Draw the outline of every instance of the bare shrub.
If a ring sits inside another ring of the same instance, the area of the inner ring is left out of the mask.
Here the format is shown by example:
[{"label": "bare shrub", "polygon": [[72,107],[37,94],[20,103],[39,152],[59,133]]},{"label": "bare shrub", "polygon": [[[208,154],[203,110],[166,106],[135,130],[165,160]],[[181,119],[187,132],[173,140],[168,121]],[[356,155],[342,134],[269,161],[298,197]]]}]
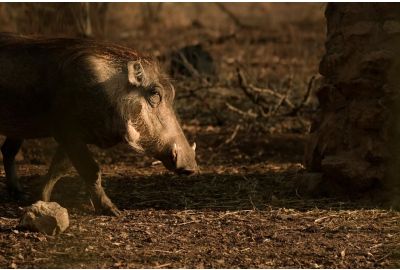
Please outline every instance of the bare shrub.
[{"label": "bare shrub", "polygon": [[15,32],[27,34],[38,34],[58,36],[103,36],[105,31],[105,21],[108,3],[12,3],[4,5],[3,12],[7,14],[14,25]]},{"label": "bare shrub", "polygon": [[163,3],[142,3],[141,7],[143,28],[149,29],[156,23],[160,22],[162,6]]}]

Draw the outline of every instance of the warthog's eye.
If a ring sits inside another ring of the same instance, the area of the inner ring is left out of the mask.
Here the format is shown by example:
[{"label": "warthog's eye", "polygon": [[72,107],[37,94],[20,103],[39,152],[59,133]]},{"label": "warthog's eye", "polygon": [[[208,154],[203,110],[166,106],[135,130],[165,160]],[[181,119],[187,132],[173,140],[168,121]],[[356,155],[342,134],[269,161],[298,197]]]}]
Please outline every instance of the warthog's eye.
[{"label": "warthog's eye", "polygon": [[161,101],[161,95],[159,89],[155,88],[154,88],[150,90],[148,98],[148,101],[152,107],[156,107]]}]

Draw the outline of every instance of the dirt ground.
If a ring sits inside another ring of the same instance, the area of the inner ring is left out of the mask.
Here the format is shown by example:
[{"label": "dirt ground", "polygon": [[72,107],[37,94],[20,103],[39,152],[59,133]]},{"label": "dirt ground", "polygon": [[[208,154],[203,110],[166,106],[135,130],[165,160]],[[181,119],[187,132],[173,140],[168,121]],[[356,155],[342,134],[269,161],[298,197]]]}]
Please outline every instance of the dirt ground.
[{"label": "dirt ground", "polygon": [[[101,164],[105,189],[112,200],[123,212],[121,217],[95,216],[80,179],[73,170],[56,185],[52,199],[68,209],[71,226],[59,236],[50,236],[22,230],[17,226],[24,206],[34,202],[41,185],[41,176],[45,174],[55,146],[53,139],[26,140],[17,167],[24,187],[31,195],[31,202],[14,201],[6,192],[4,169],[0,167],[0,268],[286,268],[379,268],[400,267],[400,213],[376,202],[374,194],[333,197],[311,197],[300,189],[304,144],[317,103],[311,95],[297,113],[291,115],[292,107],[280,103],[275,97],[267,96],[275,111],[268,116],[260,116],[257,106],[246,97],[239,84],[237,74],[238,67],[255,86],[272,89],[288,98],[295,105],[301,103],[307,92],[310,79],[318,73],[318,63],[323,51],[325,29],[322,5],[277,6],[270,25],[254,26],[248,16],[238,17],[252,25],[243,27],[231,25],[224,30],[190,26],[172,27],[165,34],[153,29],[145,33],[139,32],[110,35],[110,39],[157,55],[162,65],[168,68],[168,53],[175,48],[200,41],[211,54],[217,66],[218,74],[210,83],[198,78],[173,78],[177,90],[176,109],[189,140],[197,143],[197,158],[202,174],[189,177],[172,175],[150,158],[137,155],[126,145],[122,144],[106,150],[91,147],[97,160]],[[273,12],[273,6],[266,6],[266,10]],[[110,21],[119,19],[116,15],[112,15]]]},{"label": "dirt ground", "polygon": [[[202,174],[187,178],[166,173],[160,165],[151,166],[151,159],[143,159],[130,153],[130,149],[122,145],[106,153],[101,152],[96,155],[102,164],[106,191],[123,212],[122,218],[95,216],[79,179],[73,172],[56,186],[53,199],[68,209],[70,216],[70,227],[63,234],[53,237],[21,230],[16,226],[24,204],[12,200],[5,191],[3,170],[1,173],[0,240],[0,267],[38,268],[252,268],[290,267],[295,268],[375,268],[398,266],[400,259],[399,247],[400,239],[399,228],[400,212],[381,209],[364,201],[333,198],[304,198],[296,190],[296,175],[302,170],[301,159],[303,135],[272,136],[256,143],[258,148],[265,149],[263,153],[253,152],[250,141],[258,140],[246,134],[231,145],[218,148],[218,139],[225,139],[219,130],[197,130],[197,141],[200,146],[206,144],[212,149],[199,150],[199,162],[202,166]],[[42,163],[39,155],[32,158],[31,162],[20,162],[21,177],[26,189],[34,193],[40,185],[40,176],[45,173],[47,166]],[[26,146],[36,149],[45,143],[28,142]],[[116,162],[108,159],[114,157],[125,161]],[[240,150],[242,145],[252,149],[247,151]]]}]

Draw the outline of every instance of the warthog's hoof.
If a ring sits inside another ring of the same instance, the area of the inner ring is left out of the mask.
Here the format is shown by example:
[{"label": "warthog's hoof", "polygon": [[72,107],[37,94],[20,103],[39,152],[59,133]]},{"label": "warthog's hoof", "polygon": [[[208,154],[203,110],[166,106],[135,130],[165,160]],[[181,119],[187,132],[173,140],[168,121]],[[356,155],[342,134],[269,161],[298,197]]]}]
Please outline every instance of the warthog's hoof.
[{"label": "warthog's hoof", "polygon": [[115,216],[117,217],[121,215],[123,213],[114,205],[111,206],[103,207],[99,209],[95,208],[95,210],[96,214],[100,215]]},{"label": "warthog's hoof", "polygon": [[89,191],[92,204],[95,209],[96,214],[105,215],[109,215],[118,216],[122,213],[118,209],[112,202],[101,187],[95,187]]}]

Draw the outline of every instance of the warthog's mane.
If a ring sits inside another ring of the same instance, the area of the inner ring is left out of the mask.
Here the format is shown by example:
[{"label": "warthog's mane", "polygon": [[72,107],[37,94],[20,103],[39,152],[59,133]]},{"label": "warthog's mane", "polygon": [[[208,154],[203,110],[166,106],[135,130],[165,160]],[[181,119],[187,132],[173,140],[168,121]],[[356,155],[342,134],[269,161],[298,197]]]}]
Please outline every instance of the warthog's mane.
[{"label": "warthog's mane", "polygon": [[125,63],[128,61],[141,59],[150,63],[154,62],[148,57],[140,54],[133,49],[115,44],[110,42],[94,40],[95,39],[69,38],[48,38],[40,36],[26,36],[10,33],[0,33],[0,49],[20,49],[44,51],[53,51],[59,54],[65,62],[71,62],[83,56],[92,55],[104,58],[115,63]]}]

